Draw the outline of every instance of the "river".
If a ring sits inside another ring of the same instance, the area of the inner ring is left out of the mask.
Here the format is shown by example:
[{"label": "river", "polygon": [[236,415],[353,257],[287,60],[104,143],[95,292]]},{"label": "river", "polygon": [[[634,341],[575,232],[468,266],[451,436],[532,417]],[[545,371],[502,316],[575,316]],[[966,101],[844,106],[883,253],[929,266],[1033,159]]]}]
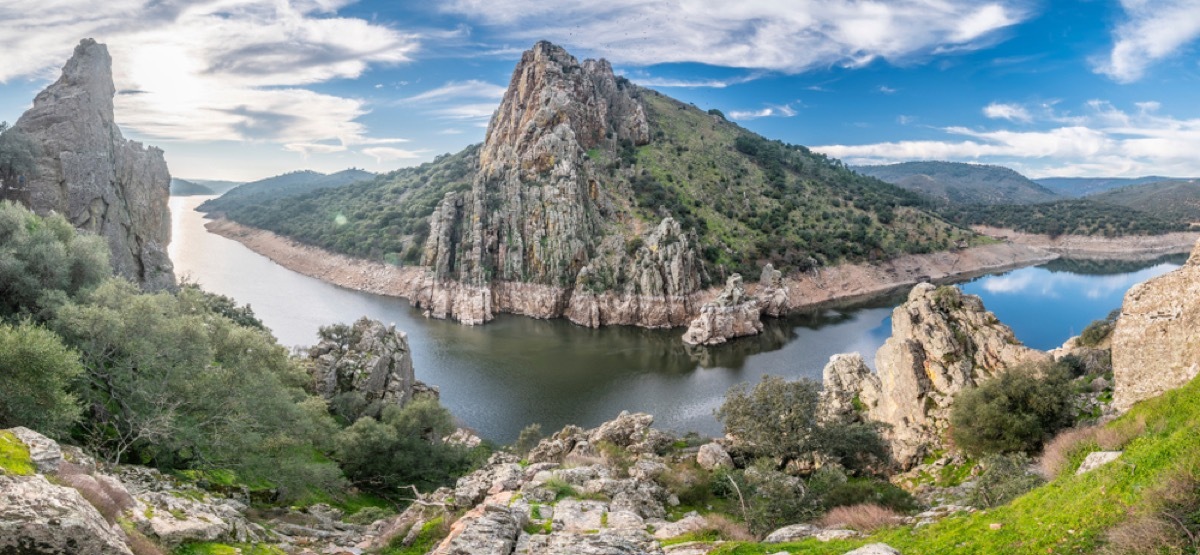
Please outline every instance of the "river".
[{"label": "river", "polygon": [[[858,351],[871,363],[874,353],[890,334],[890,313],[904,298],[899,294],[846,308],[828,309],[766,322],[764,334],[711,349],[686,347],[680,340],[683,330],[648,330],[630,327],[584,328],[559,320],[549,322],[504,314],[485,326],[469,327],[446,321],[426,319],[405,300],[348,290],[290,271],[236,242],[205,231],[203,215],[193,209],[209,197],[171,197],[173,236],[169,251],[178,276],[200,283],[205,289],[247,303],[285,346],[312,345],[319,327],[337,322],[350,323],[364,315],[396,326],[408,334],[418,380],[440,387],[443,402],[463,423],[487,439],[509,443],[527,423],[540,423],[547,434],[567,424],[594,426],[626,410],[654,413],[658,428],[718,435],[721,429],[712,414],[731,385],[757,382],[763,374],[820,379],[823,366],[833,354]],[[1063,261],[977,278],[962,285],[966,292],[982,296],[985,305],[1025,343],[1039,349],[1053,348],[1119,306],[1128,287],[1178,267],[1185,258],[1178,256],[1145,263],[1102,263]]]}]

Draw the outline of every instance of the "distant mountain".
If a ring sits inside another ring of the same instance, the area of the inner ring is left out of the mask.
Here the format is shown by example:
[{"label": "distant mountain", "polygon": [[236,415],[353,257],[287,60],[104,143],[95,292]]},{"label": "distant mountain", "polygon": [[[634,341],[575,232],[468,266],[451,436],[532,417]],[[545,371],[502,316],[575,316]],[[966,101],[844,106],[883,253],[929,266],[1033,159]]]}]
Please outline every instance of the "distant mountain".
[{"label": "distant mountain", "polygon": [[1037,179],[1035,181],[1060,195],[1068,197],[1080,197],[1120,188],[1157,182],[1177,180],[1177,178],[1173,178],[1158,176],[1148,176],[1136,178],[1082,178],[1066,177]]},{"label": "distant mountain", "polygon": [[190,181],[176,178],[172,178],[170,184],[170,196],[209,196],[217,194],[212,189],[206,186]]},{"label": "distant mountain", "polygon": [[206,201],[197,208],[203,212],[225,212],[235,208],[244,208],[283,198],[301,195],[323,189],[340,187],[351,183],[375,178],[376,174],[353,168],[330,174],[325,174],[310,170],[297,171],[237,186],[218,198]]},{"label": "distant mountain", "polygon": [[1117,205],[1138,210],[1168,220],[1190,224],[1200,221],[1200,178],[1190,180],[1179,180],[1159,181],[1115,189],[1091,195],[1089,199],[1106,204]]},{"label": "distant mountain", "polygon": [[199,179],[184,179],[187,181],[204,187],[212,191],[213,195],[221,195],[246,182],[221,180]]},{"label": "distant mountain", "polygon": [[1010,169],[998,166],[935,161],[919,161],[887,165],[854,167],[855,171],[947,203],[988,205],[1007,204],[1028,204],[1053,201],[1061,198],[1058,194]]}]

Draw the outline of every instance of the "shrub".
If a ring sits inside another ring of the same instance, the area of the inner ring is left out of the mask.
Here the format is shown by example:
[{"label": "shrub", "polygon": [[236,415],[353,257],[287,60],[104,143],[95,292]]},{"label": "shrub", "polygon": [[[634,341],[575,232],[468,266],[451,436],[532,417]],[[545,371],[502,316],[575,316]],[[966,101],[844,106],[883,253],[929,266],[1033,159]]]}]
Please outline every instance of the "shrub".
[{"label": "shrub", "polygon": [[1103,342],[1111,333],[1115,329],[1116,321],[1120,314],[1120,308],[1111,312],[1106,318],[1094,321],[1085,328],[1080,335],[1078,342],[1080,346],[1093,347]]},{"label": "shrub", "polygon": [[951,411],[952,436],[955,444],[974,457],[994,453],[1024,452],[1029,453],[1037,451],[1046,439],[1073,421],[1072,394],[1067,376],[1059,366],[1048,364],[1040,367],[1025,365],[1010,370],[976,388],[964,391],[957,396]]},{"label": "shrub", "polygon": [[871,533],[880,529],[896,525],[900,522],[901,518],[897,512],[889,508],[874,504],[869,503],[835,507],[817,521],[818,525],[827,528],[847,528],[865,533]]},{"label": "shrub", "polygon": [[1042,478],[1029,470],[1030,461],[1027,455],[1019,453],[989,455],[981,461],[983,470],[977,478],[975,487],[970,496],[971,505],[981,508],[988,508],[1002,505],[1042,484]]},{"label": "shrub", "polygon": [[522,457],[526,456],[532,449],[536,447],[543,437],[543,435],[540,424],[536,423],[529,425],[522,429],[512,447],[513,452]]},{"label": "shrub", "polygon": [[909,513],[915,511],[919,506],[917,500],[905,490],[891,483],[884,481],[860,478],[843,482],[832,486],[823,493],[824,507],[831,509],[839,507],[867,504],[878,505],[900,513]]},{"label": "shrub", "polygon": [[8,201],[0,201],[0,317],[23,314],[45,317],[47,312],[66,300],[100,284],[111,275],[108,246],[101,237],[88,234],[79,234],[63,216],[57,214],[42,218],[23,207]]},{"label": "shrub", "polygon": [[1052,479],[1056,477],[1069,467],[1072,461],[1085,446],[1095,443],[1097,427],[1092,427],[1066,429],[1055,436],[1053,440],[1047,442],[1038,463],[1040,471],[1045,478]]},{"label": "shrub", "polygon": [[1107,531],[1108,543],[1101,552],[1107,555],[1154,555],[1166,553],[1197,553],[1200,548],[1200,480],[1193,470],[1178,470],[1146,497],[1151,501],[1140,513]]},{"label": "shrub", "polygon": [[24,426],[52,437],[63,437],[80,416],[80,409],[76,397],[68,392],[70,382],[82,374],[83,370],[77,353],[66,347],[58,336],[48,330],[27,321],[13,327],[0,322],[0,428]]},{"label": "shrub", "polygon": [[133,555],[167,555],[167,552],[161,548],[151,540],[141,533],[133,529],[125,529],[125,543],[129,548]]},{"label": "shrub", "polygon": [[820,498],[800,478],[788,475],[773,468],[769,461],[760,460],[753,466],[743,471],[728,471],[721,469],[714,474],[714,494],[733,500],[750,530],[756,537],[761,537],[778,528],[790,524],[810,520],[821,513]]}]

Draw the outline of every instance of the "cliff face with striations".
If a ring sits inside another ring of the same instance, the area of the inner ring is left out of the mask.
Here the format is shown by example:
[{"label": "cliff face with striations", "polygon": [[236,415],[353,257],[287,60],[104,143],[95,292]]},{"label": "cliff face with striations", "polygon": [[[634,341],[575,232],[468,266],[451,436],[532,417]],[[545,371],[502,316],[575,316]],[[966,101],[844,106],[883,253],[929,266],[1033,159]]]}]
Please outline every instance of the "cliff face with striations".
[{"label": "cliff face with striations", "polygon": [[[650,141],[644,108],[616,78],[606,60],[578,62],[562,48],[541,41],[522,56],[503,100],[492,121],[479,158],[479,168],[469,192],[446,194],[433,213],[422,262],[433,272],[415,301],[435,317],[453,318],[471,324],[487,322],[498,310],[538,317],[567,317],[583,325],[624,324],[671,326],[685,322],[690,313],[690,295],[699,288],[702,271],[691,243],[675,221],[667,218],[635,247],[628,248],[617,217],[619,197],[588,152],[615,152],[620,144],[644,145]],[[602,273],[607,284],[618,274],[622,288],[591,286]]]},{"label": "cliff face with striations", "polygon": [[1200,373],[1200,289],[1200,242],[1185,265],[1177,270],[1135,286],[1127,292],[1112,337],[1112,356],[1114,385],[1113,406],[1119,410],[1126,411],[1136,402],[1184,385]]},{"label": "cliff face with striations", "polygon": [[173,267],[166,250],[171,232],[168,202],[170,176],[161,150],[124,139],[114,119],[113,99],[115,90],[107,47],[85,38],[76,48],[58,80],[37,96],[31,109],[21,116],[11,131],[24,136],[33,146],[35,160],[20,199],[41,215],[54,211],[65,215],[76,227],[105,237],[112,251],[111,262],[117,274],[153,290],[174,287]]},{"label": "cliff face with striations", "polygon": [[913,288],[906,302],[894,310],[892,318],[892,335],[876,354],[877,373],[873,374],[860,357],[836,356],[825,369],[826,410],[845,413],[855,396],[869,419],[891,426],[884,435],[891,445],[894,458],[903,466],[915,465],[928,452],[940,446],[948,425],[950,405],[957,394],[1022,363],[1047,360],[1049,355],[1022,345],[1010,330],[985,309],[979,297],[963,294],[956,288],[921,284]]}]

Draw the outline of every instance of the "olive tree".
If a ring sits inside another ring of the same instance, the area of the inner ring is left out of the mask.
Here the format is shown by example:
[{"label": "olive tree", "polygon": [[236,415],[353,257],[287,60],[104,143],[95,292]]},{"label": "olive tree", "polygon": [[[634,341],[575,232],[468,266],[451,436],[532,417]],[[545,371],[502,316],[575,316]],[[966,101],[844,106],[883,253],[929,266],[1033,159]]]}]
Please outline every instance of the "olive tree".
[{"label": "olive tree", "polygon": [[82,373],[78,354],[65,346],[57,335],[46,329],[28,322],[23,322],[14,326],[0,323],[0,428],[24,426],[52,437],[63,437],[77,420],[81,412],[76,397],[68,391],[69,384]]}]

